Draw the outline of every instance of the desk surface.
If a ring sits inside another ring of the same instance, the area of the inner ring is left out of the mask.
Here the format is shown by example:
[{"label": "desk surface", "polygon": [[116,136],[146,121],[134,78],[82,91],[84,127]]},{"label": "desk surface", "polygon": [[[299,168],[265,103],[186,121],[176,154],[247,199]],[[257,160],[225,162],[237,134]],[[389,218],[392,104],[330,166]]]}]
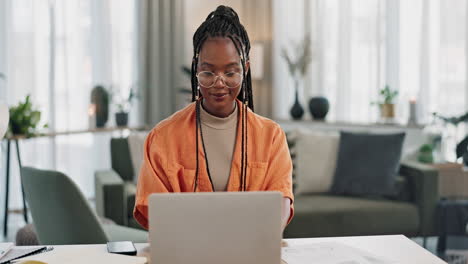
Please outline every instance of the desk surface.
[{"label": "desk surface", "polygon": [[322,238],[291,239],[287,239],[288,247],[293,247],[296,245],[303,245],[308,243],[323,242],[339,242],[355,248],[361,249],[381,257],[395,261],[399,264],[410,264],[423,263],[432,264],[447,263],[431,253],[413,241],[402,235],[389,235],[387,236],[370,236],[348,237]]},{"label": "desk surface", "polygon": [[[320,238],[290,239],[286,239],[289,248],[318,242],[338,242],[359,249],[361,249],[387,259],[394,261],[395,264],[415,264],[419,263],[423,264],[441,264],[446,263],[434,255],[411,240],[402,235],[391,235],[387,236],[372,236],[350,237]],[[82,245],[60,246],[54,246],[56,251],[62,248],[68,248],[72,247],[79,248],[81,253],[85,254],[86,250],[94,251],[98,250],[103,252],[107,251],[106,245]],[[140,256],[142,250],[149,245],[145,243],[138,243],[136,246]],[[304,260],[304,263],[311,263],[310,260]]]}]

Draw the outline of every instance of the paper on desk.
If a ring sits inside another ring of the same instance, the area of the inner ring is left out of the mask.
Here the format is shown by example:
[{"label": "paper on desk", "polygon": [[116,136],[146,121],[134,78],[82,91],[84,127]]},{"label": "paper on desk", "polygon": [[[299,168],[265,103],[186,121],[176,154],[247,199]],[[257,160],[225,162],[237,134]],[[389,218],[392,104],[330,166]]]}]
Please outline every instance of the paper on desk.
[{"label": "paper on desk", "polygon": [[116,264],[143,264],[147,263],[146,258],[142,257],[138,257],[107,253],[107,251],[97,248],[82,246],[84,247],[57,247],[53,250],[48,252],[20,259],[17,263],[20,264],[28,260],[39,261],[49,264],[61,264],[65,263],[70,264],[95,264],[111,263]]},{"label": "paper on desk", "polygon": [[311,244],[282,248],[282,259],[289,264],[294,264],[311,263],[312,260],[313,263],[330,264],[389,264],[396,263],[391,260],[376,256],[367,252],[336,242],[323,242],[321,243],[311,243]]},{"label": "paper on desk", "polygon": [[14,246],[14,243],[0,243],[0,259],[8,253],[10,249]]}]

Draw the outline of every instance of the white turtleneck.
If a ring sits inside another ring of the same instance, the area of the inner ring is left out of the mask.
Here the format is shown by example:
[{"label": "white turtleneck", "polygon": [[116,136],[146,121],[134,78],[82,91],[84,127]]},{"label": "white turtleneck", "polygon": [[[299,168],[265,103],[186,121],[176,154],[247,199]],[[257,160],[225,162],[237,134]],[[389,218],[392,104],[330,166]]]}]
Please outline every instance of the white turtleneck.
[{"label": "white turtleneck", "polygon": [[226,191],[227,185],[229,178],[231,167],[236,138],[238,113],[238,108],[235,102],[235,110],[228,116],[224,118],[221,118],[214,116],[209,113],[202,107],[200,113],[201,123],[205,147],[210,173],[215,191]]}]

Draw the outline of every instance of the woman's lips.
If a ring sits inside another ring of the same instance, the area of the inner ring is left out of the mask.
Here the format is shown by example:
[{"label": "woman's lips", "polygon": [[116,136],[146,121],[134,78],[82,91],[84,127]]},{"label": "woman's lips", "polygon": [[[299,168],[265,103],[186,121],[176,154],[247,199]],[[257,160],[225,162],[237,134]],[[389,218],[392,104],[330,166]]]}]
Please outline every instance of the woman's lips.
[{"label": "woman's lips", "polygon": [[228,96],[228,93],[218,93],[216,94],[211,94],[214,98],[217,101],[221,101]]}]

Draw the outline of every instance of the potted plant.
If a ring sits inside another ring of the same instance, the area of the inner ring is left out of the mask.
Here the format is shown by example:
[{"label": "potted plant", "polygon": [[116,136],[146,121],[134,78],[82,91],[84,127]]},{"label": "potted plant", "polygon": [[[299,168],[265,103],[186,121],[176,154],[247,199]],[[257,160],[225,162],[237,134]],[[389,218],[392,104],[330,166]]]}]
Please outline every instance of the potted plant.
[{"label": "potted plant", "polygon": [[418,155],[418,161],[424,163],[434,163],[434,156],[433,154],[434,150],[434,146],[431,144],[425,144],[420,147]]},{"label": "potted plant", "polygon": [[[24,102],[19,102],[17,106],[13,106],[9,108],[9,125],[8,136],[17,135],[23,135],[27,137],[34,136],[37,132],[36,130],[41,118],[41,112],[34,108],[30,100],[30,95],[27,95]],[[47,128],[47,123],[42,127]]]},{"label": "potted plant", "polygon": [[133,88],[131,88],[128,95],[125,99],[121,99],[116,101],[115,105],[117,109],[115,116],[116,125],[120,127],[129,125],[128,124],[128,115],[134,99],[137,99],[138,97],[136,93]]},{"label": "potted plant", "polygon": [[394,101],[398,94],[398,90],[391,90],[391,89],[388,84],[387,86],[386,84],[385,88],[380,90],[379,92],[380,98],[381,96],[382,101],[377,102],[376,104],[378,104],[380,108],[380,114],[382,119],[387,120],[392,120],[395,116],[395,108]]},{"label": "potted plant", "polygon": [[307,71],[309,65],[311,61],[311,52],[310,47],[311,41],[309,36],[306,36],[302,42],[296,45],[295,45],[294,49],[297,53],[292,58],[284,47],[282,50],[282,56],[286,61],[288,65],[289,72],[294,80],[295,92],[295,100],[293,105],[290,111],[291,116],[295,119],[301,119],[304,113],[304,109],[299,102],[298,97],[299,84],[303,79]]}]

